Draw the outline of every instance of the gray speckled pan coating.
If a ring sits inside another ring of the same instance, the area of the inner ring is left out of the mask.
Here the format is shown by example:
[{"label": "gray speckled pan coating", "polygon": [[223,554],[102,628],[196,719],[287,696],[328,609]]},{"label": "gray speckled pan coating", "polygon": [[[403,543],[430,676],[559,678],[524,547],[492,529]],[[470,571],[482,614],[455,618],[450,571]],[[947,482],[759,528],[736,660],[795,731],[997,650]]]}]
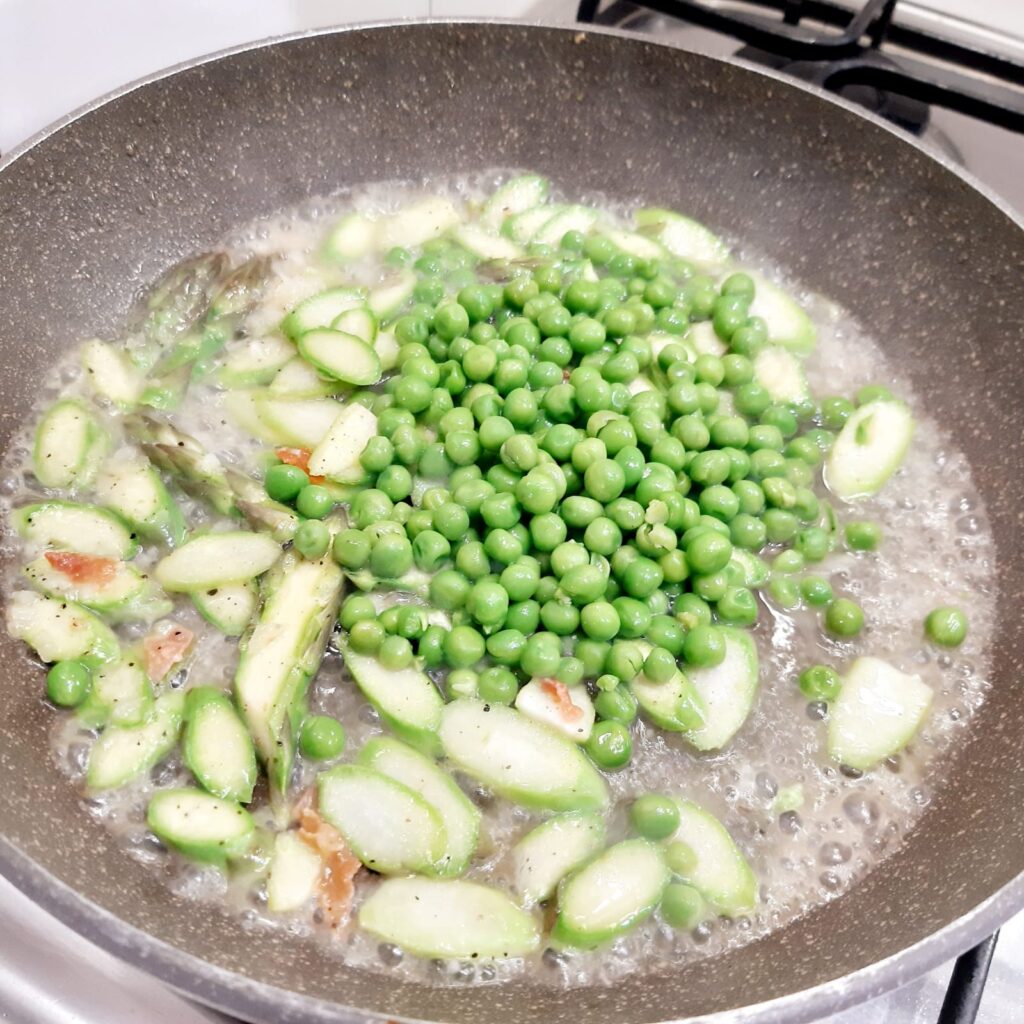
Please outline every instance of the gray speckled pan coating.
[{"label": "gray speckled pan coating", "polygon": [[382,1016],[465,1022],[650,1022],[747,1008],[729,1020],[803,1020],[893,986],[977,940],[1024,902],[1024,776],[1022,469],[1024,233],[997,203],[898,134],[838,104],[750,69],[618,35],[532,27],[434,23],[315,35],[233,53],[126,92],[38,141],[0,172],[0,428],[4,441],[19,423],[41,370],[79,338],[114,333],[134,290],[176,258],[209,245],[233,225],[318,193],[359,181],[447,173],[498,164],[535,168],[570,189],[595,189],[685,209],[722,231],[742,238],[854,312],[902,364],[933,409],[955,424],[992,516],[999,547],[1002,614],[992,691],[941,791],[906,845],[854,891],[763,940],[694,967],[563,995],[527,982],[498,987],[429,989],[343,968],[310,943],[242,930],[238,921],[172,897],[159,880],[115,850],[45,755],[51,713],[40,703],[41,677],[19,646],[1,637],[0,865],[8,876],[81,930],[195,996],[259,1020],[359,1020]]}]

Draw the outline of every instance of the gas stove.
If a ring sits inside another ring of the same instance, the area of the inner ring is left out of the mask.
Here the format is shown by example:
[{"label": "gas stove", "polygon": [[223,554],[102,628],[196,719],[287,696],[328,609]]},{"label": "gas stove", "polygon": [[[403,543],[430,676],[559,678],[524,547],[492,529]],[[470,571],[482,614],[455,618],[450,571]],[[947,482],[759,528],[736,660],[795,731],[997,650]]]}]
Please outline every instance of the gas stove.
[{"label": "gas stove", "polygon": [[[645,3],[593,0],[375,0],[374,19],[489,15],[564,24],[580,19],[618,27],[716,56],[736,55],[825,86],[889,118],[964,167],[1018,209],[1024,211],[1024,2],[1018,0],[654,0]],[[48,123],[106,91],[155,70],[221,48],[285,32],[337,24],[354,5],[317,0],[254,4],[246,0],[189,0],[141,5],[129,0],[70,6],[62,0],[0,0],[0,151],[8,151]],[[230,1024],[231,1019],[192,1002],[92,945],[0,880],[0,1023],[14,1024]],[[1024,1019],[1024,913],[1006,924],[1000,936],[890,994],[817,1022],[824,1024],[1013,1024]]]}]

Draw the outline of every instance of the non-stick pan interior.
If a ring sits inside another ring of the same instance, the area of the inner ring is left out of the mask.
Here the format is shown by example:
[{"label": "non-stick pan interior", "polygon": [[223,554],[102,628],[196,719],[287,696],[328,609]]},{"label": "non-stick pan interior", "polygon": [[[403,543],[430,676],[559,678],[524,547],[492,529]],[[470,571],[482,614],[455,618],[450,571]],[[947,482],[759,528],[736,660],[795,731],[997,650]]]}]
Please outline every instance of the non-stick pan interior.
[{"label": "non-stick pan interior", "polygon": [[[1020,709],[1024,555],[1018,540],[1022,499],[1022,231],[999,208],[951,171],[885,128],[831,102],[752,70],[626,37],[523,26],[427,24],[317,35],[233,54],[128,92],[43,140],[0,173],[0,436],[5,442],[24,415],[42,370],[79,338],[113,333],[137,287],[165,266],[258,214],[356,182],[448,174],[497,164],[537,169],[570,190],[593,190],[685,209],[789,269],[800,281],[846,304],[887,347],[970,455],[998,540],[1001,596],[992,691],[926,816],[903,848],[854,891],[762,941],[687,969],[563,995],[536,983],[433,990],[346,968],[311,943],[242,928],[237,920],[172,897],[157,878],[115,850],[45,754],[52,713],[40,703],[40,675],[18,645],[0,636],[0,764],[5,790],[0,806],[1,861],[43,900],[70,905],[19,853],[97,906],[175,948],[242,977],[235,981],[121,929],[105,914],[77,911],[78,925],[197,993],[278,1022],[302,1005],[269,1001],[242,978],[381,1014],[458,1022],[661,1021],[777,1000],[890,958],[969,913],[1024,869],[1024,716]],[[951,954],[1020,898],[1016,889],[972,923],[826,994],[829,1000],[852,1000]],[[807,996],[762,1009],[766,1019],[824,1010]]]}]

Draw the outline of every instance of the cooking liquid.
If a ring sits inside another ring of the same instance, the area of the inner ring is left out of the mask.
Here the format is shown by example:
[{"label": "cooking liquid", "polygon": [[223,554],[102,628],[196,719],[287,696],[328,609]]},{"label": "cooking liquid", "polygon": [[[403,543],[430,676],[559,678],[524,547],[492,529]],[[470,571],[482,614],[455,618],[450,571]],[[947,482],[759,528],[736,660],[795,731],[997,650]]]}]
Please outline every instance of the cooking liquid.
[{"label": "cooking liquid", "polygon": [[[848,316],[820,296],[796,294],[818,325],[819,346],[805,367],[815,395],[852,394],[862,385],[883,382],[914,408],[918,429],[903,465],[879,495],[848,506],[835,502],[840,519],[872,519],[883,527],[884,541],[875,553],[850,553],[841,546],[811,571],[829,578],[837,596],[848,596],[863,607],[866,625],[858,638],[836,641],[825,634],[816,609],[782,610],[759,590],[760,616],[754,631],[760,655],[760,691],[754,710],[726,751],[698,755],[679,738],[637,720],[631,764],[606,778],[614,801],[608,820],[608,843],[625,836],[627,806],[637,794],[659,792],[689,797],[719,816],[751,862],[760,884],[760,905],[748,918],[707,920],[691,932],[674,932],[655,917],[600,951],[573,955],[544,951],[531,958],[482,964],[420,961],[352,927],[340,934],[326,930],[311,907],[284,917],[266,912],[264,886],[267,850],[260,846],[230,878],[169,853],[145,827],[145,807],[153,789],[192,781],[177,752],[136,784],[82,802],[122,838],[126,852],[161,872],[174,892],[201,900],[228,900],[249,929],[278,928],[319,936],[339,958],[354,966],[444,984],[495,982],[527,972],[554,985],[603,984],[645,968],[686,963],[750,941],[841,895],[894,851],[926,807],[942,777],[943,753],[955,747],[985,694],[995,599],[994,547],[983,505],[965,459],[890,364],[881,347]],[[477,200],[492,190],[498,171],[428,186],[377,185],[338,197],[313,201],[238,231],[224,242],[235,263],[254,253],[273,255],[275,277],[245,326],[248,337],[268,335],[297,302],[336,283],[373,283],[386,273],[377,261],[339,272],[323,266],[316,257],[327,229],[352,207],[373,213],[395,209],[424,192],[447,194],[458,204]],[[795,684],[800,670],[819,661],[842,671],[856,656],[880,656],[904,671],[918,673],[935,691],[931,715],[909,748],[868,774],[844,774],[825,753],[827,707],[808,703]],[[506,888],[510,885],[510,848],[544,817],[491,796],[463,777],[460,781],[484,813],[477,855],[465,877]],[[211,384],[195,384],[171,420],[229,464],[259,475],[255,456],[266,449],[236,427]],[[348,737],[343,761],[353,758],[365,740],[383,731],[375,711],[361,699],[332,644],[309,693],[311,710],[340,718]],[[178,595],[173,619],[197,633],[196,652],[171,685],[215,685],[229,690],[237,660],[237,642],[220,635],[197,614],[189,600]],[[35,414],[5,457],[0,484],[2,512],[48,495],[32,476],[30,446]],[[70,712],[54,715],[53,754],[73,785],[81,786],[94,732],[83,728]],[[970,635],[960,648],[946,652],[925,641],[921,624],[928,611],[939,604],[962,604],[970,609]],[[42,385],[37,414],[59,395],[90,395],[75,353],[67,355]],[[9,531],[4,538],[5,593],[24,585],[19,568],[37,553]],[[175,489],[175,495],[192,526],[209,525],[218,517]],[[314,779],[316,768],[299,758],[292,792],[299,793]],[[261,783],[253,809],[258,824],[275,828]],[[800,806],[784,811],[777,802],[780,789],[802,787]],[[637,203],[610,204],[603,196],[582,197],[624,217]],[[738,264],[768,270],[763,259],[738,247]],[[377,882],[363,871],[357,878],[357,905]],[[140,624],[117,628],[125,640],[139,638],[151,628]],[[139,556],[139,565],[152,564],[160,554],[151,547]],[[107,423],[112,435],[128,446],[113,414]]]}]

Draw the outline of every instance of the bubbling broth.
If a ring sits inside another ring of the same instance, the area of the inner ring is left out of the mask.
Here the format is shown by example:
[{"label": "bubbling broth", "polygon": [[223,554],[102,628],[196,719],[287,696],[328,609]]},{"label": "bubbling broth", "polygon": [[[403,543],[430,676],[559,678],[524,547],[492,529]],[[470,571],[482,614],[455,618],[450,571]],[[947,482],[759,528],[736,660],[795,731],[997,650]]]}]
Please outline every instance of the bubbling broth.
[{"label": "bubbling broth", "polygon": [[[755,905],[721,913],[703,891],[702,910],[682,927],[662,907],[590,951],[548,939],[559,898],[523,910],[540,937],[527,952],[509,957],[423,955],[359,924],[358,913],[387,877],[364,869],[354,875],[354,917],[336,929],[316,893],[283,912],[268,907],[268,875],[277,836],[294,824],[296,803],[327,767],[353,761],[366,742],[390,732],[388,716],[346,670],[347,630],[334,628],[308,692],[309,713],[340,721],[346,735],[344,753],[321,762],[301,743],[285,793],[271,794],[261,778],[249,803],[254,837],[236,855],[212,864],[181,855],[166,835],[157,839],[146,811],[157,792],[195,786],[195,773],[177,746],[119,786],[88,785],[89,758],[112,722],[73,710],[55,710],[51,754],[83,797],[83,808],[118,834],[126,852],[164,875],[172,892],[202,901],[228,901],[249,929],[275,928],[318,938],[348,964],[442,984],[493,983],[528,972],[555,985],[607,984],[637,971],[687,963],[751,941],[842,895],[889,856],[923,813],[985,692],[995,593],[994,548],[984,507],[963,454],[885,353],[898,350],[898,339],[875,339],[826,298],[804,293],[796,296],[816,327],[817,345],[802,361],[813,396],[850,395],[881,382],[913,411],[916,430],[901,465],[878,492],[846,503],[830,494],[816,468],[811,485],[824,514],[828,502],[837,516],[824,557],[786,572],[774,559],[794,542],[768,540],[759,556],[777,568],[756,588],[757,620],[748,630],[757,651],[757,696],[742,725],[721,749],[700,752],[683,729],[665,730],[642,711],[628,727],[632,757],[617,771],[595,758],[608,798],[601,808],[607,849],[637,834],[629,807],[643,793],[693,801],[723,824],[757,880]],[[613,276],[608,263],[596,273],[583,245],[595,230],[627,247],[634,202],[582,196],[601,219],[565,222],[581,239],[533,245],[499,226],[485,200],[508,173],[488,172],[443,182],[379,184],[304,204],[241,228],[222,243],[225,267],[265,259],[255,299],[223,314],[228,333],[193,369],[183,395],[153,399],[147,414],[166,419],[231,471],[262,482],[268,467],[268,449],[306,447],[270,428],[255,438],[238,410],[238,391],[264,395],[297,352],[280,324],[301,302],[332,288],[376,288],[394,278],[396,264],[425,284],[380,315],[376,346],[414,304],[450,302],[475,280],[500,283],[557,264],[563,300],[568,281]],[[843,676],[858,657],[874,657],[924,682],[932,692],[931,708],[908,744],[864,770],[830,758],[826,740],[835,700],[809,700],[796,683],[805,668],[822,663]],[[147,448],[128,419],[139,414],[139,390],[120,406],[98,391],[77,347],[41,383],[38,407],[3,462],[4,520],[26,505],[57,500],[108,504],[92,483],[43,486],[33,459],[38,418],[58,400],[75,399],[87,406],[106,436],[103,460],[138,459]],[[107,616],[122,651],[133,649],[169,621],[195,637],[186,657],[150,683],[157,697],[202,686],[230,695],[239,664],[239,640],[214,627],[180,585],[163,594],[160,618]],[[556,810],[501,795],[457,758],[449,757],[453,778],[480,816],[477,840],[460,876],[520,900],[514,846]],[[410,245],[397,234],[386,250],[371,247],[344,263],[325,258],[324,243],[353,212],[380,226],[423,196],[444,198],[460,222],[491,225],[483,241],[455,226],[453,247]],[[190,535],[254,529],[224,515],[203,491],[159,467]],[[800,598],[800,584],[810,573],[863,610],[863,628],[850,637],[823,628],[824,609]],[[676,258],[663,274],[683,296],[688,278],[706,272],[714,288],[739,267],[754,267],[774,282],[780,275],[740,242],[730,264],[708,269]],[[140,377],[161,364],[148,355],[160,310],[151,301],[145,312],[111,348]],[[23,566],[47,547],[39,537],[8,530],[4,540],[6,598],[27,587]],[[932,608],[961,604],[970,607],[970,631],[960,646],[937,645],[922,626]],[[448,698],[468,702],[484,676],[439,661],[425,666]],[[387,607],[427,607],[433,591],[375,586],[380,621]],[[721,360],[729,350],[689,308],[692,325],[667,340],[709,336],[691,357]],[[877,523],[882,540],[874,551],[852,550],[843,541],[843,523],[853,520]],[[159,580],[167,546],[141,536],[132,565]],[[584,692],[589,706],[609,684],[590,674],[555,693]],[[249,378],[225,373],[236,358],[265,344],[263,373],[254,357]],[[352,402],[359,386],[336,382],[310,401]],[[373,478],[349,487],[325,522],[331,525]],[[632,257],[613,263],[629,288],[643,259]],[[583,631],[579,624],[558,641],[564,663]],[[668,584],[667,612],[693,579]],[[722,403],[733,402],[738,388],[718,379]],[[545,197],[553,212],[580,209]],[[424,491],[415,489],[407,500],[414,514]],[[799,433],[821,424],[814,410]],[[640,335],[658,335],[668,315]],[[450,252],[472,255],[446,265]],[[365,386],[394,395],[375,379]],[[473,245],[494,248],[480,259]]]}]

